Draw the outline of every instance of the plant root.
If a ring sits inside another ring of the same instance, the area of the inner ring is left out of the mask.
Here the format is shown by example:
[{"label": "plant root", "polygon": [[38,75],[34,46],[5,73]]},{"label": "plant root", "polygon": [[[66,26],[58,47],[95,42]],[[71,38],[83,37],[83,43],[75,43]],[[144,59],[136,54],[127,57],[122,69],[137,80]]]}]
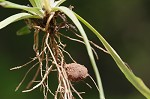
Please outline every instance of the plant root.
[{"label": "plant root", "polygon": [[[64,49],[66,44],[62,44],[61,39],[60,41],[60,36],[62,36],[71,40],[79,42],[85,44],[82,40],[75,39],[60,33],[59,30],[64,28],[68,30],[72,29],[76,30],[75,27],[67,22],[66,17],[62,12],[54,12],[50,14],[45,13],[45,17],[42,19],[34,19],[30,20],[33,24],[32,28],[35,30],[34,33],[34,40],[33,49],[35,53],[35,57],[30,61],[23,65],[15,67],[9,70],[14,70],[22,68],[28,65],[36,60],[37,62],[29,68],[22,80],[17,87],[16,90],[18,90],[21,85],[24,81],[28,74],[33,68],[37,66],[38,67],[36,72],[34,76],[27,86],[25,90],[21,91],[24,92],[29,92],[34,90],[39,87],[41,87],[43,92],[44,98],[45,99],[47,99],[48,92],[49,93],[54,96],[54,99],[75,99],[74,95],[73,97],[73,92],[77,94],[80,99],[83,99],[81,95],[82,91],[81,93],[76,90],[72,84],[72,82],[76,82],[81,81],[87,77],[89,76],[92,80],[97,88],[98,90],[98,88],[95,82],[92,78],[88,73],[88,71],[86,67],[77,63],[69,53]],[[56,91],[52,92],[49,87],[50,76],[49,76],[53,71],[57,72],[58,81],[58,85]],[[69,56],[73,63],[67,64],[65,60],[64,53],[65,53]],[[108,53],[107,51],[95,44],[91,41],[89,41],[91,44],[105,52]],[[44,32],[41,43],[40,41],[39,43],[39,32],[42,31]],[[97,58],[99,57],[93,47],[92,49],[96,56]],[[60,23],[57,22],[57,18],[59,18],[63,21]],[[82,39],[83,39],[81,36],[75,33],[76,36]],[[39,83],[37,84],[33,86],[33,83]],[[36,79],[40,77],[40,81]]]}]

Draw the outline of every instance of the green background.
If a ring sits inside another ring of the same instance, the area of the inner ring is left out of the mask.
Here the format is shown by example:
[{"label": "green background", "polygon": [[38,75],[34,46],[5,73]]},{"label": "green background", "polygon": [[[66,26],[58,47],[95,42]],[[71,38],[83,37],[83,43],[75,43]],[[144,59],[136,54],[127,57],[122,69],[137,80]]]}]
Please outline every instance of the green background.
[{"label": "green background", "polygon": [[[118,53],[124,61],[128,63],[134,73],[138,76],[142,78],[146,85],[150,87],[150,80],[149,78],[150,74],[149,70],[150,70],[150,17],[150,0],[88,0],[68,0],[63,4],[67,6],[73,5],[74,9],[73,10],[85,19],[101,33],[104,37],[110,44]],[[33,99],[31,98],[43,99],[42,93],[39,88],[29,93],[23,93],[21,92],[26,86],[33,75],[34,70],[30,73],[25,81],[21,87],[17,92],[14,91],[16,87],[22,79],[24,75],[28,69],[31,65],[28,66],[19,70],[11,71],[9,69],[15,66],[23,64],[29,61],[31,57],[34,57],[34,52],[32,48],[33,42],[33,33],[28,35],[22,36],[16,36],[16,31],[20,28],[25,25],[23,21],[21,21],[12,24],[1,30],[0,31],[0,99]],[[96,49],[100,59],[96,61],[100,72],[102,77],[103,85],[106,97],[106,99],[145,99],[145,97],[140,94],[126,79],[119,69],[110,56],[106,54],[101,51]],[[87,67],[91,76],[95,79],[93,71],[84,45],[73,41],[70,41],[64,38],[62,42],[67,44],[66,50],[71,54],[78,63],[83,64]],[[98,93],[96,89],[91,80],[88,78],[83,82],[74,83],[75,88],[80,91],[85,91],[86,93],[82,95],[84,99],[98,99]],[[20,10],[8,9],[0,8],[0,21],[8,17],[13,14],[20,12]],[[90,40],[101,46],[103,46],[94,35],[94,34],[85,27],[85,30]],[[52,74],[50,81],[52,91],[56,86],[56,74]],[[26,5],[29,3],[28,0],[10,0],[13,2]],[[91,89],[87,86],[85,82],[89,83],[93,88]],[[71,31],[66,34],[71,36]]]}]

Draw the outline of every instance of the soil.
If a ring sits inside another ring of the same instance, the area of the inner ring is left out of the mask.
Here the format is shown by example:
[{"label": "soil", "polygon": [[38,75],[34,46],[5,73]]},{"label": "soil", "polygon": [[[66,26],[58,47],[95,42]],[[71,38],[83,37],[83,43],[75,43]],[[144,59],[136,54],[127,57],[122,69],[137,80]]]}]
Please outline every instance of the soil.
[{"label": "soil", "polygon": [[73,82],[76,82],[84,79],[89,75],[88,72],[87,68],[83,65],[76,63],[69,63],[71,64],[66,64],[65,66],[68,77],[69,80]]}]

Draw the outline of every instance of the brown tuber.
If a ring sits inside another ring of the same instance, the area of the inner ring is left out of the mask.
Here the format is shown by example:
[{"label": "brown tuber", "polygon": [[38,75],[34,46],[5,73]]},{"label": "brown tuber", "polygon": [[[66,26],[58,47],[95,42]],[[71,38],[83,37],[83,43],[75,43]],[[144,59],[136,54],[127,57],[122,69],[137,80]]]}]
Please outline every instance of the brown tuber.
[{"label": "brown tuber", "polygon": [[67,72],[68,78],[69,80],[73,82],[76,82],[84,79],[88,76],[89,76],[87,68],[83,65],[75,63],[71,63],[69,64],[65,64],[66,74]]}]

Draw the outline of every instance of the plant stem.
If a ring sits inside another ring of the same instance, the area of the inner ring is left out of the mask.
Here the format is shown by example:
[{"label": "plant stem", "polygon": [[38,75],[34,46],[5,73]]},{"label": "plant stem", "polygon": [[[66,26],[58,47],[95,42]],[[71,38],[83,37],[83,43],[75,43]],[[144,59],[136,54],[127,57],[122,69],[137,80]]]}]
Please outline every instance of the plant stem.
[{"label": "plant stem", "polygon": [[99,93],[100,97],[100,99],[105,99],[105,97],[104,93],[101,79],[99,71],[96,64],[92,50],[88,39],[86,34],[82,26],[72,10],[69,9],[63,6],[59,7],[57,7],[53,8],[54,11],[58,10],[64,12],[73,22],[77,27],[82,36],[85,43],[88,54],[93,68],[95,73],[99,89],[100,89]]},{"label": "plant stem", "polygon": [[51,6],[49,5],[51,5],[49,0],[43,0],[44,2],[44,6],[46,11],[49,13],[51,12]]}]

